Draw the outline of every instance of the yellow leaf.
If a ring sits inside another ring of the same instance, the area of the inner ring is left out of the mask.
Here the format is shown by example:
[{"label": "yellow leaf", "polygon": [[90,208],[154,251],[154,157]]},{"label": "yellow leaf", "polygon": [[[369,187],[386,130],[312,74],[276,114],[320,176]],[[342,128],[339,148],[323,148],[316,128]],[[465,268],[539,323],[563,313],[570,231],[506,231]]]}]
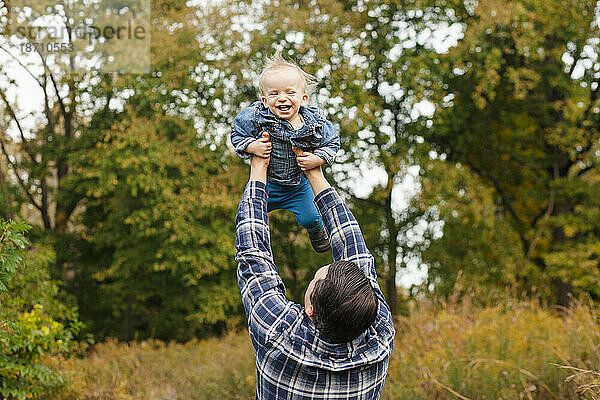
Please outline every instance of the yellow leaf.
[{"label": "yellow leaf", "polygon": [[578,231],[576,227],[567,225],[566,227],[565,225],[564,231],[565,235],[570,238],[574,236],[577,232]]}]

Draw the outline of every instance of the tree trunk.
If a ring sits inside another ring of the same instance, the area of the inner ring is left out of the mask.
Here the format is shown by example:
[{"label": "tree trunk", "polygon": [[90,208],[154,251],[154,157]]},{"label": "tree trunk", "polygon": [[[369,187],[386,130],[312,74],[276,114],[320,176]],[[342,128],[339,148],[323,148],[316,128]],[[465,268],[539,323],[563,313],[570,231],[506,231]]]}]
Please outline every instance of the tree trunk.
[{"label": "tree trunk", "polygon": [[133,300],[129,294],[127,297],[127,304],[124,311],[123,316],[123,323],[124,337],[126,341],[131,341],[135,338],[133,336],[132,313],[132,304]]},{"label": "tree trunk", "polygon": [[553,282],[556,288],[557,304],[563,307],[569,307],[572,299],[573,291],[573,287],[570,282],[566,282],[558,279]]},{"label": "tree trunk", "polygon": [[388,266],[388,271],[386,285],[388,298],[387,299],[391,312],[393,316],[397,315],[397,289],[396,284],[397,266],[398,242],[397,238],[398,234],[398,228],[392,212],[392,191],[394,182],[392,174],[388,172],[386,207],[386,222],[389,234],[388,247],[388,258],[387,262]]},{"label": "tree trunk", "polygon": [[388,274],[386,283],[388,298],[387,300],[390,307],[390,310],[393,316],[397,316],[397,289],[396,285],[397,265],[396,259],[397,255],[397,239],[394,237],[390,237],[389,247]]},{"label": "tree trunk", "polygon": [[6,220],[14,219],[14,215],[10,210],[11,206],[10,201],[10,195],[8,189],[7,184],[4,173],[2,169],[2,165],[0,165],[0,187],[1,193],[7,206],[7,210],[0,210],[0,217]]}]

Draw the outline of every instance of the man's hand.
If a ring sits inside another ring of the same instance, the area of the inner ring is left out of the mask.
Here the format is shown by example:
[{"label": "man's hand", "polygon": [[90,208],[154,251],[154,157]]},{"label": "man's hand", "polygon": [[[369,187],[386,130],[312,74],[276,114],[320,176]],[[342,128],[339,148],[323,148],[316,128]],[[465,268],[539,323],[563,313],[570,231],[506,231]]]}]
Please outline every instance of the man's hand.
[{"label": "man's hand", "polygon": [[245,151],[255,155],[262,158],[266,158],[270,157],[270,155],[272,148],[272,144],[269,135],[264,131],[261,138],[254,141],[247,145]]},{"label": "man's hand", "polygon": [[297,158],[301,158],[306,157],[309,153],[323,161],[315,167],[310,169],[303,169],[305,174],[308,179],[312,189],[315,196],[324,190],[331,187],[325,178],[322,172],[320,165],[324,163],[324,160],[317,156],[311,153],[303,151],[303,150],[294,146],[292,149],[297,156]]},{"label": "man's hand", "polygon": [[306,171],[316,168],[320,166],[325,163],[324,159],[318,156],[313,153],[305,151],[297,147],[293,146],[292,149],[297,157],[297,163],[301,170]]}]

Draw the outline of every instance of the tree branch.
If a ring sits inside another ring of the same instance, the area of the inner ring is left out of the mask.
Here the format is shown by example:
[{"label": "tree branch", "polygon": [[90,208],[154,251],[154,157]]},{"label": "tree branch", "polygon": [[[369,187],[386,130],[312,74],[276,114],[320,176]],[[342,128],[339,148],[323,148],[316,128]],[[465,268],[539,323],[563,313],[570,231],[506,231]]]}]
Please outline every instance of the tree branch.
[{"label": "tree branch", "polygon": [[535,233],[530,246],[529,247],[526,254],[526,260],[530,260],[531,256],[537,245],[541,236],[542,231],[544,230],[548,220],[552,213],[554,208],[555,200],[556,192],[555,194],[555,189],[551,189],[550,197],[548,201],[548,205],[543,219]]},{"label": "tree branch", "polygon": [[0,45],[0,49],[7,53],[13,60],[17,61],[22,68],[35,80],[38,85],[42,86],[42,82],[40,82],[38,78],[27,68],[24,64],[4,47]]},{"label": "tree branch", "polygon": [[0,97],[4,102],[10,115],[15,122],[21,138],[25,151],[29,156],[31,160],[34,165],[38,165],[39,164],[35,158],[28,144],[28,140],[25,137],[23,129],[17,117],[6,96],[2,90],[0,90]]},{"label": "tree branch", "polygon": [[[526,254],[526,260],[529,261],[539,241],[542,232],[545,228],[548,221],[553,211],[555,203],[556,190],[552,187],[547,208],[541,223],[535,233],[530,246],[529,247]],[[559,167],[556,161],[554,164],[553,178],[555,180],[559,178]]]},{"label": "tree branch", "polygon": [[478,175],[491,181],[495,188],[498,192],[501,197],[504,204],[511,215],[519,225],[523,225],[522,220],[518,216],[511,203],[509,199],[497,178],[490,174],[486,171],[474,166],[471,162],[467,161],[465,164],[475,171]]},{"label": "tree branch", "polygon": [[543,216],[545,215],[546,211],[545,209],[542,209],[542,211],[536,215],[534,217],[532,220],[530,225],[532,228],[536,226],[537,225],[537,221]]},{"label": "tree branch", "polygon": [[521,228],[524,226],[523,221],[519,217],[516,212],[512,205],[512,204],[502,186],[497,178],[490,174],[486,171],[476,167],[471,162],[467,161],[465,164],[467,165],[480,176],[487,179],[491,181],[494,187],[500,196],[504,205],[509,213],[513,218],[517,224],[521,229],[517,229],[517,231],[523,244],[525,248],[529,248],[529,242],[524,235]]},{"label": "tree branch", "polygon": [[64,216],[65,226],[67,221],[69,221],[70,217],[73,213],[80,202],[81,200],[81,198],[80,198],[76,200],[78,201],[71,201],[67,207],[65,209],[65,214]]},{"label": "tree branch", "polygon": [[[582,118],[578,120],[576,125],[578,129],[583,129],[583,124],[586,119],[590,114],[598,98],[599,91],[600,87],[600,79],[590,81],[590,90],[589,105],[583,113]],[[597,83],[596,89],[591,89],[593,83]]]},{"label": "tree branch", "polygon": [[[66,121],[67,112],[62,98],[60,95],[58,86],[54,77],[47,64],[45,59],[41,53],[37,53],[39,54],[41,59],[44,66],[45,74],[48,70],[48,74],[55,90],[55,93],[57,97],[61,109]],[[66,132],[65,131],[66,135],[70,136],[70,132]]]},{"label": "tree branch", "polygon": [[583,176],[582,175],[585,173],[595,168],[595,165],[591,164],[593,165],[588,166],[584,168],[579,171],[578,170],[577,177]]},{"label": "tree branch", "polygon": [[45,178],[42,178],[41,183],[42,197],[41,195],[42,207],[42,217],[46,229],[50,229],[52,228],[50,219],[48,215],[49,204],[48,199],[48,190],[47,183]]},{"label": "tree branch", "polygon": [[574,57],[573,63],[569,69],[568,74],[568,75],[570,78],[573,72],[578,62],[581,58],[581,52],[576,52],[576,58]]},{"label": "tree branch", "polygon": [[47,81],[47,77],[45,69],[44,71],[43,77],[44,81],[43,93],[44,97],[44,110],[46,114],[46,117],[48,121],[48,125],[50,132],[54,133],[54,127],[55,125],[49,103],[49,99],[46,86]]},{"label": "tree branch", "polygon": [[27,186],[20,176],[17,171],[17,166],[11,161],[8,153],[5,146],[4,141],[0,140],[0,147],[7,161],[12,168],[19,184],[29,199],[32,205],[36,207],[40,212],[43,212],[41,206],[37,203],[27,187]]}]

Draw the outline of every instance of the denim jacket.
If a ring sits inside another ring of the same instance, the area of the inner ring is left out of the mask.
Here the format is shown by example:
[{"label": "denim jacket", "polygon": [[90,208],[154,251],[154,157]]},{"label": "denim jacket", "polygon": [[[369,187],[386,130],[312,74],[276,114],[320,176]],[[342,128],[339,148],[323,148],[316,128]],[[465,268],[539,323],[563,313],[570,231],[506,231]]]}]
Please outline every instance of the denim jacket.
[{"label": "denim jacket", "polygon": [[272,143],[271,158],[267,172],[267,179],[278,184],[293,186],[300,183],[302,172],[296,161],[296,156],[291,149],[293,145],[313,152],[331,165],[340,146],[340,139],[332,123],[326,120],[324,112],[316,107],[307,107],[301,106],[299,111],[305,122],[301,128],[295,131],[289,122],[276,116],[258,100],[240,112],[234,120],[231,133],[231,141],[237,155],[242,158],[250,158],[251,154],[245,151],[246,147],[253,141],[261,137],[263,131],[268,132]]}]

